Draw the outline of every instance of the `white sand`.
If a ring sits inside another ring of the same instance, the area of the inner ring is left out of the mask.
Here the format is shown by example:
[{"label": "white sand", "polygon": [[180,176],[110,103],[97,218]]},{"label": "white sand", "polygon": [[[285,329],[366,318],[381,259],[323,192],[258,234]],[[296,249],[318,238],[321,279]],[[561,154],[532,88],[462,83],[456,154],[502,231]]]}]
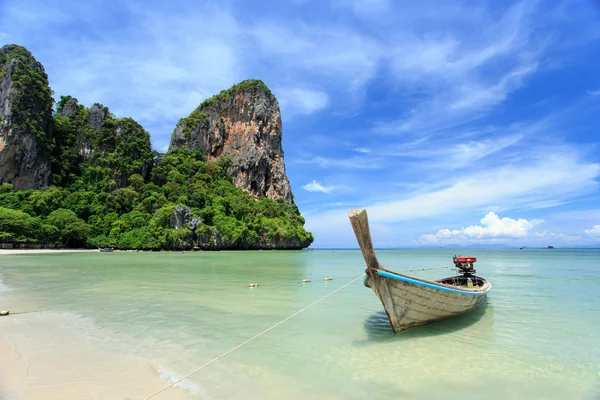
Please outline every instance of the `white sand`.
[{"label": "white sand", "polygon": [[[5,316],[0,317],[0,400],[16,399],[20,400],[59,399],[142,399],[157,391],[166,385],[150,362],[133,356],[113,353],[100,348],[94,339],[83,337],[68,329],[68,324],[72,322],[72,316],[54,315],[43,313],[30,313]],[[191,394],[176,388],[170,388],[152,399],[166,399],[183,400],[192,398]]]},{"label": "white sand", "polygon": [[0,249],[0,255],[8,255],[31,254],[42,254],[71,253],[75,253],[100,252],[96,249]]},{"label": "white sand", "polygon": [[[159,377],[159,367],[153,361],[128,354],[123,354],[111,347],[103,344],[96,338],[82,334],[73,328],[86,322],[73,315],[38,310],[40,306],[32,305],[17,292],[4,288],[0,282],[0,309],[6,309],[16,313],[0,317],[0,400],[77,399],[103,400],[118,399],[143,399],[165,386],[167,382]],[[190,393],[177,388],[169,388],[152,400],[170,399],[183,400],[194,398]],[[0,254],[27,254],[41,252],[68,252],[72,250],[1,250]]]}]

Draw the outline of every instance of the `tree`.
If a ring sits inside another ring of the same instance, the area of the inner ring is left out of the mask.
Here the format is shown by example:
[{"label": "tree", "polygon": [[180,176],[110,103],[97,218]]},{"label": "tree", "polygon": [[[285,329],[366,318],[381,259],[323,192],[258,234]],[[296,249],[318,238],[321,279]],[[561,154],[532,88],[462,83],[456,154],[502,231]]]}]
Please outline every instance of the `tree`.
[{"label": "tree", "polygon": [[90,230],[87,224],[72,211],[61,208],[54,211],[49,214],[46,220],[48,224],[55,226],[58,230],[59,241],[67,246],[76,245],[84,245]]},{"label": "tree", "polygon": [[135,191],[139,191],[142,187],[144,184],[144,179],[141,175],[137,174],[134,174],[129,177],[129,181],[130,185],[134,188]]}]

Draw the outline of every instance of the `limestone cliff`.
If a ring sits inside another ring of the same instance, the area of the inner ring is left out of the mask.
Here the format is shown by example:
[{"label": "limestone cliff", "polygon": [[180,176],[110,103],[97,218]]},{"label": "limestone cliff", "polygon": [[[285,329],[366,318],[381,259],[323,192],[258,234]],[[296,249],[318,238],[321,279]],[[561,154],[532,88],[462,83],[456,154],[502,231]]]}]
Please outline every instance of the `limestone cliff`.
[{"label": "limestone cliff", "polygon": [[209,160],[227,156],[232,162],[228,172],[232,176],[234,184],[255,198],[266,197],[275,200],[282,198],[289,204],[293,204],[293,197],[288,179],[286,175],[282,145],[282,125],[278,101],[262,81],[254,80],[246,80],[205,101],[186,118],[181,119],[174,130],[169,149],[182,148],[201,151]]},{"label": "limestone cliff", "polygon": [[146,179],[153,161],[153,156],[149,134],[144,128],[131,118],[114,118],[107,107],[97,103],[89,108],[79,105],[77,99],[70,96],[62,96],[58,104],[54,120],[54,131],[56,138],[55,154],[52,175],[52,183],[59,185],[69,185],[73,178],[78,179],[81,175],[90,176],[82,172],[87,168],[95,169],[94,175],[97,175],[97,167],[108,169],[101,180],[101,185],[107,189],[121,188],[126,186],[130,176],[137,173]]},{"label": "limestone cliff", "polygon": [[29,189],[47,186],[50,175],[49,148],[51,141],[49,134],[52,115],[53,99],[47,76],[43,67],[32,55],[29,51],[19,45],[6,45],[0,49],[0,183],[12,183],[16,189]]},{"label": "limestone cliff", "polygon": [[294,201],[285,169],[282,147],[282,125],[278,102],[262,81],[244,81],[204,102],[188,117],[180,120],[172,136],[169,153],[160,155],[152,149],[149,133],[132,118],[116,118],[103,104],[95,104],[88,108],[69,96],[62,96],[57,103],[56,112],[52,115],[54,101],[43,66],[23,47],[8,44],[0,49],[0,215],[0,243],[24,245],[63,246],[75,243],[89,247],[114,247],[122,249],[200,249],[204,250],[301,249],[309,246],[314,238],[304,227],[305,221]]}]

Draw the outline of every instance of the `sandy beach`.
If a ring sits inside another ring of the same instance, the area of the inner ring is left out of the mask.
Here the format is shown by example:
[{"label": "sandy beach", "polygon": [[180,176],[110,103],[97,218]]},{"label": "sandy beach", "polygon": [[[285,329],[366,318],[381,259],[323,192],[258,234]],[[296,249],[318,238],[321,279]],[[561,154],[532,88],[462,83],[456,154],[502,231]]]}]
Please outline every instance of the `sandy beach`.
[{"label": "sandy beach", "polygon": [[[77,399],[142,399],[159,390],[167,384],[159,376],[157,368],[147,361],[133,356],[116,354],[99,347],[92,338],[87,338],[73,332],[68,328],[73,316],[42,313],[18,314],[0,317],[0,400]],[[193,398],[190,394],[176,388],[170,388],[155,398],[183,400]]]},{"label": "sandy beach", "polygon": [[[0,317],[0,400],[79,399],[142,399],[159,390],[168,383],[159,376],[160,367],[151,361],[127,354],[119,354],[118,350],[102,345],[97,338],[88,337],[72,328],[88,322],[73,315],[42,310],[40,306],[32,304],[18,292],[3,287],[0,275],[0,310],[9,310],[12,314]],[[0,254],[29,254],[98,252],[95,250],[20,250],[0,250]],[[177,388],[170,388],[155,398],[183,400],[192,398],[191,394]]]},{"label": "sandy beach", "polygon": [[34,254],[54,254],[77,253],[96,253],[100,251],[96,249],[0,249],[0,255],[11,255]]}]

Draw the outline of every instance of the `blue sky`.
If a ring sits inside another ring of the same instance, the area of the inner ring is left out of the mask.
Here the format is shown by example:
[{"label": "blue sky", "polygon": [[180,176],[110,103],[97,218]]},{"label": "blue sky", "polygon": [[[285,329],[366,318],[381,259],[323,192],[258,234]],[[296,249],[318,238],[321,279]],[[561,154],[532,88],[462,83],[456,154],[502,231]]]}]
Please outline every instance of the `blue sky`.
[{"label": "blue sky", "polygon": [[77,2],[62,0],[0,0],[0,44],[15,43],[28,47],[47,70],[55,96],[70,94],[88,106],[101,101],[117,115],[133,117],[151,133],[154,148],[165,151],[176,120],[187,115],[204,99],[246,78],[262,79],[274,92],[282,107],[284,159],[297,203],[315,237],[314,247],[355,247],[356,243],[347,217],[347,209],[367,207],[376,246],[391,247],[461,244],[488,244],[573,246],[600,243],[600,3],[596,1],[447,2],[443,1],[331,0],[253,1],[145,1]]}]

